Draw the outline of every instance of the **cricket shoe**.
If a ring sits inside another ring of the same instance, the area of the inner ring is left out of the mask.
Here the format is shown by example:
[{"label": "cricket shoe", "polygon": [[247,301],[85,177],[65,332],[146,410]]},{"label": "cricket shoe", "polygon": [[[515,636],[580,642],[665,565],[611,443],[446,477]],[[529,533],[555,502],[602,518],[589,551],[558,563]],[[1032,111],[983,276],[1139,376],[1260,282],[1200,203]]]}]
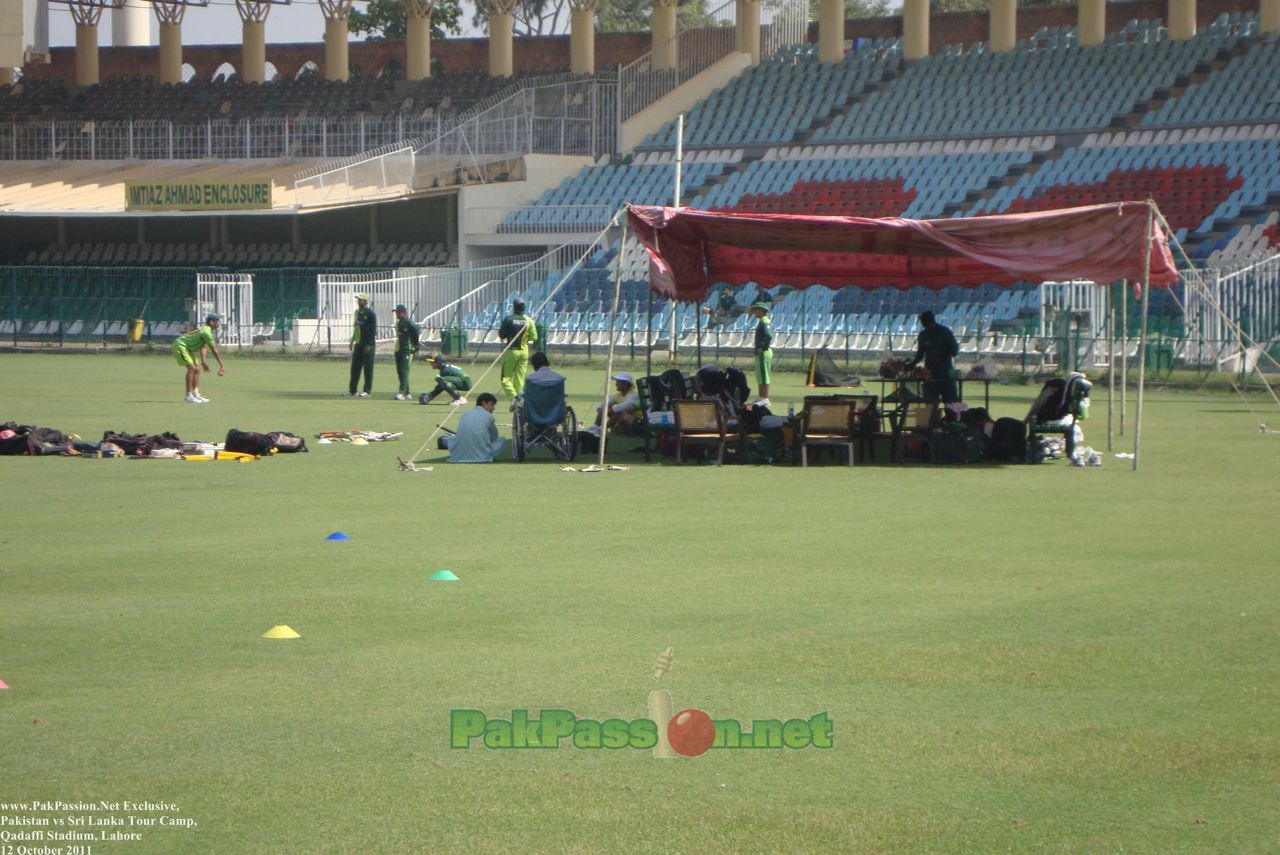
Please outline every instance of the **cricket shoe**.
[{"label": "cricket shoe", "polygon": [[369,398],[371,393],[367,392],[361,392],[359,393],[358,393],[357,397],[364,398]]},{"label": "cricket shoe", "polygon": [[398,393],[394,396],[397,401],[407,400],[408,396],[402,393]]},{"label": "cricket shoe", "polygon": [[459,407],[464,405],[468,402],[466,397],[461,397],[454,400],[449,403],[449,406],[454,407]]}]

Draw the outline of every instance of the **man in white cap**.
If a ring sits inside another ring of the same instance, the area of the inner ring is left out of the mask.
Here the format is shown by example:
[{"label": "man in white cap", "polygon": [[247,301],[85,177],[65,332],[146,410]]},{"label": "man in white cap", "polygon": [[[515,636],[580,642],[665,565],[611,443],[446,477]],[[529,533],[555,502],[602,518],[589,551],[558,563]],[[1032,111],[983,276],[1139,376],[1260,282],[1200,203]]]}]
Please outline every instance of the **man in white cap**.
[{"label": "man in white cap", "polygon": [[[609,401],[607,424],[608,429],[617,435],[631,435],[633,424],[639,414],[640,403],[637,389],[630,373],[621,371],[611,377],[615,382],[616,391]],[[602,405],[598,405],[594,432],[599,433],[602,415]]]},{"label": "man in white cap", "polygon": [[[368,305],[370,297],[366,292],[354,294],[358,306],[353,318],[353,335],[348,347],[352,354],[349,387],[345,397],[369,397],[371,392],[375,352],[377,323],[375,314]],[[363,390],[357,394],[357,385],[363,372],[364,377]]]}]

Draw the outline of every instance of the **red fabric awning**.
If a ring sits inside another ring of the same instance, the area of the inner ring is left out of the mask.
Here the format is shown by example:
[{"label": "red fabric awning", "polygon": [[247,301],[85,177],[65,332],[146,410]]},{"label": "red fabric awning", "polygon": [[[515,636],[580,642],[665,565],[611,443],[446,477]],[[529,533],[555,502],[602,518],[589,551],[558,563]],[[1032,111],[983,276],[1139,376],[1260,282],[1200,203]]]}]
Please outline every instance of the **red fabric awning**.
[{"label": "red fabric awning", "polygon": [[[684,208],[633,206],[628,210],[631,229],[648,251],[651,261],[651,288],[676,300],[702,300],[713,284],[741,285],[752,281],[765,288],[781,284],[802,288],[814,285],[863,288],[964,285],[1083,280],[1107,284],[1123,279],[1142,282],[1148,218],[1147,202],[1126,202],[1050,211],[967,218],[925,220],[770,214],[720,213]],[[1152,286],[1169,286],[1179,278],[1172,254],[1157,221],[1152,220],[1150,265]]]}]

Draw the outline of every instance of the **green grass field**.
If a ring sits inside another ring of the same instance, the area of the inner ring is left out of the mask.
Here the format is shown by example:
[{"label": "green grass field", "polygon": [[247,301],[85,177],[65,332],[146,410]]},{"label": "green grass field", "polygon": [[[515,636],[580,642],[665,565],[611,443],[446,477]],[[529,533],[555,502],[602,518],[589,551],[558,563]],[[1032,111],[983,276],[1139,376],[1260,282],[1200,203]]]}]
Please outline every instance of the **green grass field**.
[{"label": "green grass field", "polygon": [[[227,430],[405,430],[404,441],[364,447],[333,445],[249,464],[10,458],[0,460],[7,511],[0,539],[0,779],[0,853],[26,846],[92,846],[92,853],[474,852],[1274,852],[1280,849],[1280,654],[1274,524],[1280,437],[1263,434],[1240,399],[1215,393],[1155,392],[1147,400],[1142,472],[1109,455],[1101,469],[1042,466],[646,466],[592,475],[562,473],[548,455],[485,467],[435,466],[433,473],[398,473],[395,458],[414,452],[448,408],[393,402],[393,368],[379,363],[375,399],[344,401],[345,363],[229,358],[228,377],[201,384],[212,405],[183,405],[180,372],[169,356],[0,354],[0,418],[59,427],[95,439],[107,428],[220,440]],[[648,750],[458,750],[449,748],[449,710],[570,709],[582,718],[643,718],[648,691],[668,687],[676,710],[698,707],[718,719],[789,719],[827,712],[836,724],[833,749],[711,751],[694,759],[656,760]],[[38,844],[12,837],[30,831],[139,832],[141,840]],[[997,386],[993,414],[1023,416],[1033,386]],[[568,370],[579,414],[590,409],[601,371]],[[178,816],[199,825],[75,826],[107,816],[135,822]],[[1105,390],[1098,391],[1087,443],[1105,449]],[[97,810],[16,808],[29,801],[120,804]],[[774,406],[803,394],[796,374],[779,377]],[[661,684],[651,674],[657,653],[672,645],[676,662]],[[302,633],[296,641],[259,638],[276,623]],[[65,827],[14,826],[14,817],[63,819]],[[428,582],[439,568],[454,570],[460,583]],[[176,804],[149,812],[122,802]]]}]

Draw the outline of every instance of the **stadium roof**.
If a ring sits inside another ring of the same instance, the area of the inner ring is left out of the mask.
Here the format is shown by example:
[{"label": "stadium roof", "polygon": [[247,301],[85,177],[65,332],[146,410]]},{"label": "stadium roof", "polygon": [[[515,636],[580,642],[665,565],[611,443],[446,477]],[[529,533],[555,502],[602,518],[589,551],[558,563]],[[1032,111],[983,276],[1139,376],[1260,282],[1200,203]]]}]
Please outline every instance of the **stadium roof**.
[{"label": "stadium roof", "polygon": [[1149,202],[1136,201],[1030,213],[980,217],[925,220],[772,214],[717,213],[687,208],[630,206],[628,215],[632,230],[651,257],[651,286],[657,291],[678,300],[702,300],[714,283],[738,285],[754,282],[763,287],[785,284],[800,288],[821,284],[833,288],[856,286],[861,288],[966,285],[1082,280],[1104,283],[1143,280],[1145,251],[1150,237],[1150,282],[1165,287],[1179,278],[1172,254],[1157,220],[1148,217]]}]

